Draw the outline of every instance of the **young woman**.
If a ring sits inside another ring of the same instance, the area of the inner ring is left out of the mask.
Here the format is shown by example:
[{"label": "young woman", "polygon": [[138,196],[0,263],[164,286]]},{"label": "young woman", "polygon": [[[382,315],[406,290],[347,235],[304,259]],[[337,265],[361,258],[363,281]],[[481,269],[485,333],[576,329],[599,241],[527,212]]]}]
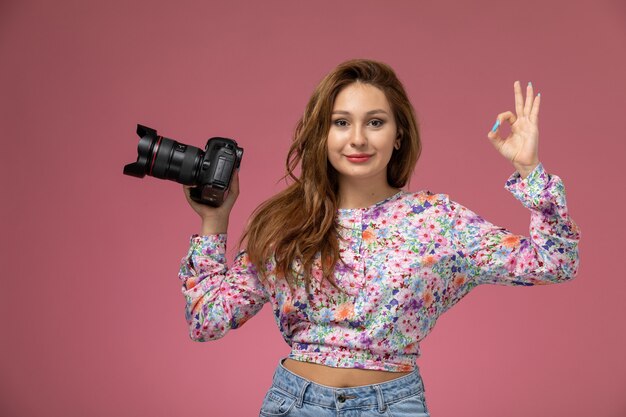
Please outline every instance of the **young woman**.
[{"label": "young woman", "polygon": [[[189,198],[189,188],[184,188],[189,203],[202,219],[201,235],[192,235],[189,254],[183,258],[179,276],[182,281],[191,338],[197,341],[216,340],[253,317],[267,302],[271,302],[279,330],[292,349],[290,355],[280,361],[262,405],[261,416],[332,416],[351,410],[361,416],[428,416],[423,383],[415,360],[420,356],[419,343],[431,330],[437,318],[479,284],[531,285],[563,282],[576,277],[580,231],[568,214],[563,183],[558,176],[547,174],[538,158],[538,116],[540,101],[529,82],[524,100],[519,82],[514,83],[516,113],[502,112],[487,136],[498,151],[516,167],[504,186],[531,212],[530,237],[519,236],[494,225],[442,194],[403,191],[420,154],[421,146],[416,116],[403,87],[390,67],[372,60],[353,60],[341,64],[317,86],[296,129],[287,160],[287,173],[294,183],[256,209],[241,241],[247,248],[239,252],[231,268],[226,267],[225,250],[229,214],[239,193],[238,173],[234,177],[231,191],[223,206],[214,208],[197,204]],[[507,121],[513,129],[507,138],[499,137],[499,124]],[[301,175],[294,175],[300,165]]]}]

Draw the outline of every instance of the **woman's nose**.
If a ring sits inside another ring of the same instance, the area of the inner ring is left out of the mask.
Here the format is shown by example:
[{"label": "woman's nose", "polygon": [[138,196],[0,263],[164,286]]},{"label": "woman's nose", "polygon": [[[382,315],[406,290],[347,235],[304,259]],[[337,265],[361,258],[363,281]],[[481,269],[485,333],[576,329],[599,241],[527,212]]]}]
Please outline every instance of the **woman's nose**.
[{"label": "woman's nose", "polygon": [[351,137],[351,144],[353,147],[357,147],[365,145],[367,142],[366,134],[363,128],[357,127],[353,130]]}]

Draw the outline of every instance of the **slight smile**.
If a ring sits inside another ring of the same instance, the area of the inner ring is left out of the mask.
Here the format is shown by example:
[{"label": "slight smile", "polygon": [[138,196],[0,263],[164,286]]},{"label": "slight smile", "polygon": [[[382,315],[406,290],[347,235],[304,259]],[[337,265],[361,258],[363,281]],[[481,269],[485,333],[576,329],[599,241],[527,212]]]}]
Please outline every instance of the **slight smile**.
[{"label": "slight smile", "polygon": [[350,162],[359,163],[367,162],[371,157],[373,155],[367,154],[352,154],[350,155],[346,155],[346,157]]}]

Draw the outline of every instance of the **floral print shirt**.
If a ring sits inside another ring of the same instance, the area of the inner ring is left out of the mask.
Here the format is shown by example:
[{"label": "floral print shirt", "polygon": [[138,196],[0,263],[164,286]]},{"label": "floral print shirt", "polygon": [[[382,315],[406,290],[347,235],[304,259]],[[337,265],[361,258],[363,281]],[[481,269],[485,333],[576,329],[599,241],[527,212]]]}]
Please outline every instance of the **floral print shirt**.
[{"label": "floral print shirt", "polygon": [[305,293],[304,284],[291,293],[286,282],[273,276],[271,260],[268,281],[262,284],[245,251],[240,251],[229,269],[225,259],[226,235],[192,236],[189,252],[182,260],[179,274],[186,303],[186,316],[192,340],[207,341],[223,337],[229,330],[238,328],[259,312],[265,303],[270,302],[278,328],[291,348],[290,358],[334,367],[355,368],[401,372],[413,370],[420,354],[419,343],[432,329],[438,317],[481,283],[528,286],[564,282],[575,277],[579,266],[578,245],[581,231],[568,214],[563,182],[558,176],[548,174],[540,163],[525,179],[517,171],[506,180],[505,188],[530,211],[530,232],[528,237],[519,236],[492,224],[446,195],[423,191],[411,193],[403,191],[370,207],[338,210],[337,221],[341,259],[335,269],[335,281],[347,294],[340,293],[321,277],[320,271],[315,268],[310,295]]}]

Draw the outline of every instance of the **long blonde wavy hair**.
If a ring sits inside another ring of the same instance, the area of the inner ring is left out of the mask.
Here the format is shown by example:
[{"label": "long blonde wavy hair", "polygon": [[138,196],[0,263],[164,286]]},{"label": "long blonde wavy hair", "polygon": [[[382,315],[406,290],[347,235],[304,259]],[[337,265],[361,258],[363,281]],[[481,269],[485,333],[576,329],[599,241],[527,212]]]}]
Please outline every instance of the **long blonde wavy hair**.
[{"label": "long blonde wavy hair", "polygon": [[[344,87],[356,82],[365,83],[376,87],[383,91],[393,111],[400,141],[400,148],[393,151],[387,170],[387,180],[390,187],[399,188],[406,186],[421,153],[421,144],[418,126],[414,110],[401,83],[390,66],[380,62],[363,59],[355,59],[340,64],[321,81],[313,92],[302,117],[296,125],[292,143],[287,156],[285,178],[292,182],[288,187],[263,203],[255,210],[239,242],[240,246],[246,241],[246,250],[250,260],[257,270],[261,279],[267,278],[269,264],[274,263],[274,272],[278,277],[286,279],[290,288],[296,286],[299,280],[304,280],[308,295],[314,267],[321,267],[322,275],[336,289],[341,292],[334,279],[334,267],[340,259],[336,217],[338,206],[338,175],[327,159],[327,140],[335,98]],[[320,265],[314,265],[318,254]],[[300,177],[295,173],[300,164]]]}]

